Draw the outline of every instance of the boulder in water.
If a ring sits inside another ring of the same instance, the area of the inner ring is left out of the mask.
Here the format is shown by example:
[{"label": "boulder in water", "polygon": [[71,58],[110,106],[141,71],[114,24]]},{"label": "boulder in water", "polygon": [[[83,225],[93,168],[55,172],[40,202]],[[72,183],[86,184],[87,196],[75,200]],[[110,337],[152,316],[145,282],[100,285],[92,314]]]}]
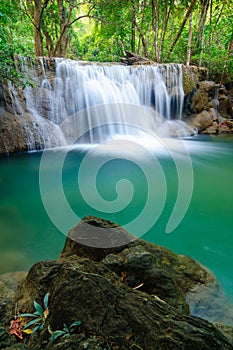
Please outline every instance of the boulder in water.
[{"label": "boulder in water", "polygon": [[[214,325],[203,319],[192,316],[189,312],[193,293],[195,293],[195,305],[197,305],[198,295],[203,295],[199,300],[199,306],[205,293],[203,308],[208,306],[208,295],[210,304],[214,297],[220,313],[227,311],[222,306],[226,301],[220,292],[221,289],[212,274],[194,260],[185,256],[175,254],[169,250],[139,239],[133,240],[125,245],[105,249],[96,247],[84,246],[79,242],[79,238],[84,238],[86,223],[90,226],[86,235],[96,237],[96,230],[100,227],[108,233],[110,228],[114,228],[124,236],[130,237],[129,233],[119,226],[106,220],[93,217],[86,217],[74,228],[70,232],[60,258],[56,261],[42,261],[37,263],[32,267],[15,296],[14,302],[18,304],[18,312],[34,312],[34,299],[42,305],[44,295],[49,292],[49,313],[41,333],[29,336],[25,348],[33,350],[86,349],[133,349],[162,350],[166,349],[177,350],[187,349],[194,350],[222,350],[232,349],[232,344]],[[80,325],[75,332],[66,337],[62,336],[54,340],[49,340],[50,333],[63,329],[65,323],[69,327],[74,321],[81,321]],[[0,322],[1,327],[8,327],[3,317]],[[10,306],[14,309],[14,303],[10,302]],[[18,349],[12,345],[9,349]],[[200,293],[204,285],[205,291]],[[215,289],[215,295],[211,292]]]}]

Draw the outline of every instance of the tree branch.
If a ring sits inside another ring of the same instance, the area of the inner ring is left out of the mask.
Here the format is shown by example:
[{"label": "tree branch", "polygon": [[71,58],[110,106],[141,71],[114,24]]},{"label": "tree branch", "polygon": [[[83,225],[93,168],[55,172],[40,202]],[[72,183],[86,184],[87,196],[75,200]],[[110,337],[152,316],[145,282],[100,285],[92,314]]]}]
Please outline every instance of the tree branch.
[{"label": "tree branch", "polygon": [[[81,19],[84,18],[88,17],[89,18],[95,18],[94,16],[90,16],[91,11],[94,9],[95,5],[93,5],[89,10],[87,14],[83,15],[80,16],[76,18],[72,21],[64,25],[64,27],[63,27],[59,37],[55,46],[53,53],[55,55],[60,44],[64,35],[69,28],[76,22]],[[71,13],[70,14],[68,21],[70,19]]]},{"label": "tree branch", "polygon": [[170,55],[174,48],[182,32],[187,20],[189,17],[192,11],[195,4],[196,4],[196,0],[192,0],[188,9],[183,19],[182,23],[178,32],[171,46],[170,47],[169,51],[166,57],[165,58],[165,62],[170,56]]}]

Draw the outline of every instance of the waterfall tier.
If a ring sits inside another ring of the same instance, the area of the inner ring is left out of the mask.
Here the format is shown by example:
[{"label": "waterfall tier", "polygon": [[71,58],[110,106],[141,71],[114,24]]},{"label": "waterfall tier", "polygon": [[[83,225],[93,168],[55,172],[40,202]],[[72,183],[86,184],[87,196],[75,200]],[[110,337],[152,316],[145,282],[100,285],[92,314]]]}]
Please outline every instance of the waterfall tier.
[{"label": "waterfall tier", "polygon": [[[182,66],[177,64],[146,66],[130,66],[104,64],[102,65],[89,63],[85,64],[76,61],[61,59],[55,59],[55,75],[44,63],[44,59],[40,60],[40,69],[22,59],[21,68],[27,75],[34,85],[30,86],[19,92],[9,84],[9,92],[12,102],[12,113],[14,117],[14,122],[18,127],[21,139],[25,138],[28,150],[32,150],[47,147],[59,146],[67,144],[67,129],[64,134],[63,124],[68,118],[76,116],[75,128],[79,128],[79,124],[86,124],[82,128],[86,133],[86,142],[102,142],[105,137],[113,137],[117,134],[124,134],[135,133],[130,126],[135,125],[150,132],[168,136],[170,132],[180,135],[187,133],[181,120],[184,96],[182,77]],[[7,136],[6,134],[1,137],[7,152],[8,151]],[[98,119],[98,123],[93,118]]]}]

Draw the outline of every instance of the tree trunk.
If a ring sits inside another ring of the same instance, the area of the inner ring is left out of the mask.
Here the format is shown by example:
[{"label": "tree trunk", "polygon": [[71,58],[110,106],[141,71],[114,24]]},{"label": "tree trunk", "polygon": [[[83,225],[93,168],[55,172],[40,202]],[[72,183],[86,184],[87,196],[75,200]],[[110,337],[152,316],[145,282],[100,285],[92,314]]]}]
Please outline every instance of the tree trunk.
[{"label": "tree trunk", "polygon": [[44,28],[42,29],[46,40],[46,44],[47,54],[49,57],[53,56],[54,48],[53,40],[52,39],[46,28]]},{"label": "tree trunk", "polygon": [[[227,57],[225,62],[223,71],[222,73],[221,82],[220,82],[221,84],[226,80],[228,72],[230,72],[230,67],[232,60],[231,61],[233,49],[233,32],[231,35],[231,39],[228,46],[228,52]],[[232,109],[231,107],[231,111],[230,115],[232,116],[233,114]]]},{"label": "tree trunk", "polygon": [[200,26],[201,30],[200,50],[200,55],[199,64],[201,67],[202,61],[202,55],[204,47],[204,34],[206,18],[209,5],[209,0],[205,0],[203,3],[202,11],[201,16]]},{"label": "tree trunk", "polygon": [[152,0],[152,26],[154,33],[154,42],[155,52],[156,62],[160,62],[160,58],[159,41],[159,8],[158,1]]},{"label": "tree trunk", "polygon": [[165,59],[166,62],[170,56],[170,54],[173,50],[181,34],[186,23],[188,18],[189,18],[191,12],[192,12],[194,5],[195,7],[196,1],[197,0],[192,0],[188,9],[183,19],[182,23],[178,32],[171,46],[170,47],[169,51]]},{"label": "tree trunk", "polygon": [[[136,17],[136,15],[134,19],[133,17],[133,23],[135,27],[138,31],[139,32],[140,38],[142,42],[143,50],[143,54],[146,58],[148,55],[147,48],[147,44],[146,39],[143,33],[142,29],[137,22]],[[136,14],[135,5],[135,1],[133,0],[131,0],[131,2],[135,12]]]},{"label": "tree trunk", "polygon": [[192,36],[192,12],[190,13],[189,26],[188,42],[187,51],[187,56],[186,65],[189,66],[190,64],[191,52]]},{"label": "tree trunk", "polygon": [[163,20],[163,24],[162,28],[163,28],[161,35],[160,44],[160,49],[159,47],[160,53],[160,60],[163,53],[163,50],[167,28],[170,17],[171,11],[171,3],[169,6],[167,0],[165,0],[165,7]]},{"label": "tree trunk", "polygon": [[136,15],[134,5],[132,8],[132,14],[131,29],[131,51],[134,52],[135,52],[135,48],[136,36],[135,29]]},{"label": "tree trunk", "polygon": [[42,7],[41,0],[34,0],[34,39],[35,55],[38,56],[43,56],[43,40],[41,32],[41,23]]}]

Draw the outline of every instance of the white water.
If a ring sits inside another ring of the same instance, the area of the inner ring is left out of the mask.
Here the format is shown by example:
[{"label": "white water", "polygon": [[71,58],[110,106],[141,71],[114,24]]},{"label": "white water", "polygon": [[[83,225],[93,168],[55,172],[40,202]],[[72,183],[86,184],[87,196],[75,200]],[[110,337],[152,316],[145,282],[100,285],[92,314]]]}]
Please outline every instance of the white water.
[{"label": "white water", "polygon": [[[82,137],[85,129],[85,141],[90,143],[102,141],[106,138],[112,138],[119,134],[139,134],[135,129],[135,124],[141,129],[160,136],[186,136],[193,133],[181,120],[183,105],[184,93],[182,83],[182,66],[177,64],[150,66],[134,66],[85,64],[70,60],[56,59],[56,72],[55,79],[50,78],[51,72],[46,70],[41,59],[40,76],[34,66],[29,66],[22,61],[23,70],[27,72],[29,77],[37,87],[26,87],[23,92],[26,105],[27,117],[23,112],[16,94],[12,91],[16,103],[25,122],[25,135],[29,150],[35,149],[34,135],[36,134],[42,147],[48,147],[65,145],[74,140],[70,136],[74,128],[81,129],[75,133]],[[67,128],[67,120],[72,117],[72,123]],[[30,115],[30,127],[28,121],[28,115]],[[135,106],[128,109],[128,105]],[[66,124],[64,129],[64,120]]]}]

